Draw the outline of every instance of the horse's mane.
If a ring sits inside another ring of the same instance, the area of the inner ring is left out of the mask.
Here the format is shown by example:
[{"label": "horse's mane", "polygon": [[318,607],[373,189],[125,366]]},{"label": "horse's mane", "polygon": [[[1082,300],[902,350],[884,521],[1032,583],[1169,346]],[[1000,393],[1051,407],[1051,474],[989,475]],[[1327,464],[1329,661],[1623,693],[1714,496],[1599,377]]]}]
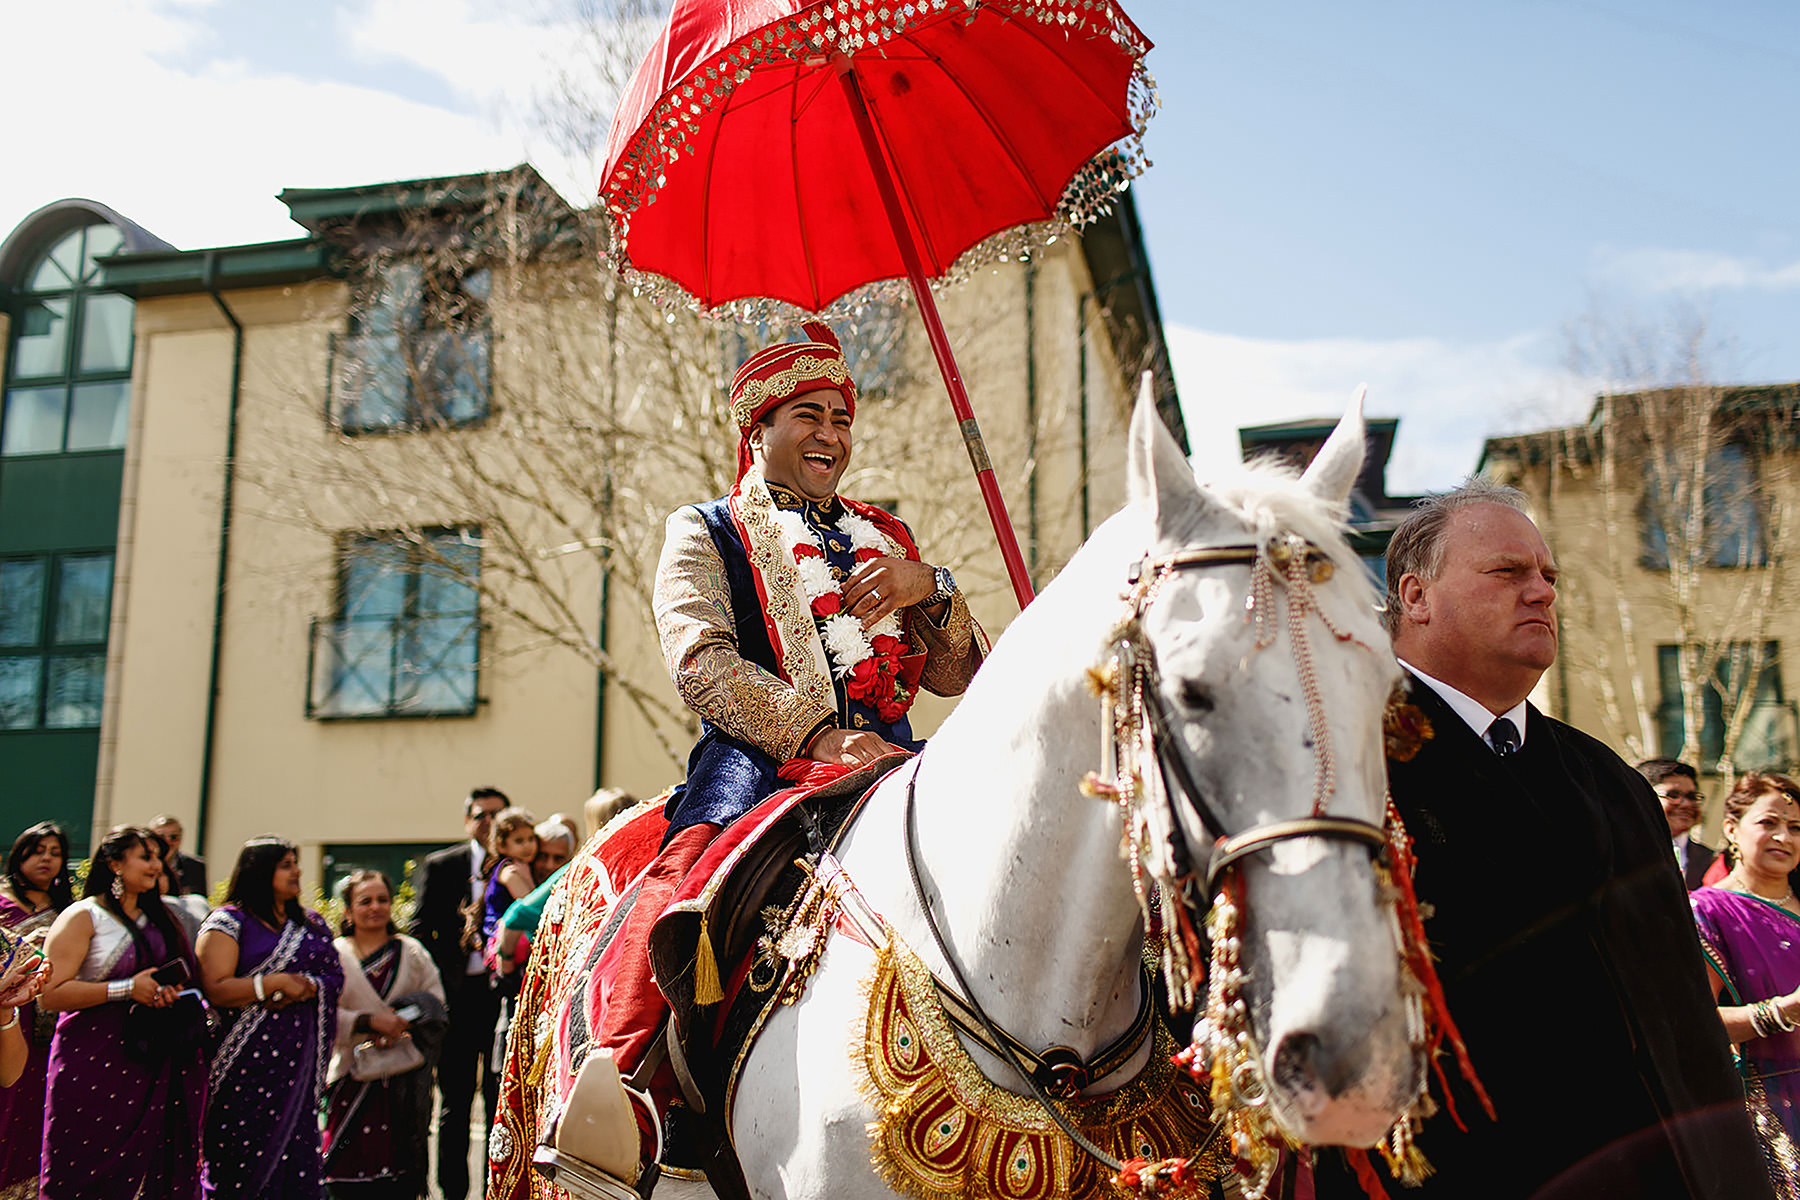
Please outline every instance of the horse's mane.
[{"label": "horse's mane", "polygon": [[1348,505],[1328,503],[1301,482],[1301,472],[1281,460],[1266,457],[1225,470],[1203,484],[1210,495],[1249,525],[1259,543],[1279,534],[1295,533],[1327,552],[1339,566],[1360,568],[1360,561],[1348,543]]}]

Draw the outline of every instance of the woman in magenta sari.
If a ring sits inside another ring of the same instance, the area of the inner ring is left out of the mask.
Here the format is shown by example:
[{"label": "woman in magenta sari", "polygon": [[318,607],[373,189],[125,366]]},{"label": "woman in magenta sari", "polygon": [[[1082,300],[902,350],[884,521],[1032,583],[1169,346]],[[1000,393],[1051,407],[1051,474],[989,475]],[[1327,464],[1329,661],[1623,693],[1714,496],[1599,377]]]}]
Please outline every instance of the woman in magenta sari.
[{"label": "woman in magenta sari", "polygon": [[1763,1144],[1777,1196],[1792,1200],[1800,1196],[1800,1046],[1800,904],[1789,884],[1789,874],[1800,862],[1800,785],[1780,774],[1752,772],[1742,776],[1724,804],[1725,855],[1732,867],[1720,884],[1695,890],[1691,898],[1725,1032],[1740,1060],[1751,1114]]},{"label": "woman in magenta sari", "polygon": [[[18,1200],[36,1197],[50,1040],[56,1018],[33,1003],[19,1008],[20,1034],[28,1045],[24,1072],[17,1082],[0,1093],[0,1200]],[[73,903],[71,875],[68,865],[68,840],[64,829],[52,822],[41,822],[23,831],[13,844],[0,885],[0,930],[40,946],[57,916]]]},{"label": "woman in magenta sari", "polygon": [[[191,978],[197,968],[183,934],[162,907],[156,890],[162,869],[146,829],[125,826],[111,831],[94,851],[81,899],[56,918],[46,946],[54,977],[38,1001],[43,1008],[60,1013],[50,1049],[40,1167],[44,1200],[111,1200],[117,1196],[152,1200],[191,1200],[199,1194],[199,1136],[206,1086],[199,1006],[168,979]],[[191,1022],[149,1044],[137,1036],[138,1018],[171,1009],[188,1012]]]},{"label": "woman in magenta sari", "polygon": [[323,1195],[318,1114],[326,1063],[335,1037],[337,999],[343,983],[342,969],[325,920],[299,905],[301,877],[295,845],[276,838],[259,838],[245,844],[232,875],[224,905],[207,917],[198,940],[201,975],[208,1000],[228,1016],[225,1035],[215,1053],[204,1133],[204,1196],[268,1200],[319,1200]]}]

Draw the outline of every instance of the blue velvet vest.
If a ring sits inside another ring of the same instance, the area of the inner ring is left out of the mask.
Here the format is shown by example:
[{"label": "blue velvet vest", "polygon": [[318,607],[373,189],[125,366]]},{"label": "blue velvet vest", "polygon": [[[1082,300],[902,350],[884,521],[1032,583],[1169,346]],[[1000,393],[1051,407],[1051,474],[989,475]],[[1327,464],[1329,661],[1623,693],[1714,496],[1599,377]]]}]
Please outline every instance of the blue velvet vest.
[{"label": "blue velvet vest", "polygon": [[[670,820],[670,833],[699,823],[727,825],[788,784],[775,774],[782,764],[758,747],[734,738],[703,718],[701,736],[690,754],[685,782],[668,799],[665,810]],[[768,635],[749,560],[725,498],[694,505],[702,517],[722,561],[728,588],[738,652],[745,659],[779,676],[776,655]],[[872,732],[897,746],[916,751],[924,742],[914,739],[906,717],[889,724],[861,702],[847,698],[842,683],[834,680],[839,723],[842,727]],[[855,565],[846,538],[843,550],[835,551],[827,538],[826,560],[846,573]]]}]

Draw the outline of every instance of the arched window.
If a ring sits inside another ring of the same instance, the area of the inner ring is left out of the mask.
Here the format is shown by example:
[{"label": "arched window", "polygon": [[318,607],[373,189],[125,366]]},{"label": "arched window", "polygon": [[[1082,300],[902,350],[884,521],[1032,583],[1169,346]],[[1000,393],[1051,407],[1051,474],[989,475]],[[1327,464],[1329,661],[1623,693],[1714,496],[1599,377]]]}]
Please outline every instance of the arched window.
[{"label": "arched window", "polygon": [[94,224],[65,233],[24,273],[12,306],[3,409],[0,413],[0,455],[14,456],[121,450],[126,440],[133,345],[133,303],[129,297],[97,289],[100,272],[96,259],[119,250],[123,235],[110,224]]}]

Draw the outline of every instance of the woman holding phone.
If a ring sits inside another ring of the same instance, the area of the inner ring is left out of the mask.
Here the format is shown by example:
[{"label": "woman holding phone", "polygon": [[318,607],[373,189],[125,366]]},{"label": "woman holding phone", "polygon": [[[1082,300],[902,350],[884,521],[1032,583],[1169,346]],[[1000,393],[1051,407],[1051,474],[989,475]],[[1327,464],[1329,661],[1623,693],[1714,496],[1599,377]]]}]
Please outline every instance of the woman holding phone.
[{"label": "woman holding phone", "polygon": [[[344,914],[336,944],[346,979],[337,1015],[337,1040],[328,1074],[325,1140],[325,1179],[335,1200],[413,1200],[426,1194],[428,1137],[432,1110],[432,1075],[446,1027],[445,996],[442,980],[428,951],[417,940],[399,933],[391,917],[393,885],[379,870],[356,870],[343,879],[337,892]],[[393,1052],[406,1044],[418,1050],[417,1064],[401,1070]]]},{"label": "woman holding phone", "polygon": [[227,1029],[212,1062],[211,1091],[204,1131],[205,1197],[322,1197],[318,1118],[324,1063],[336,1030],[336,1006],[344,975],[324,918],[300,905],[301,874],[295,845],[277,837],[251,839],[241,850],[223,903],[202,925],[198,946],[201,979],[208,1000],[228,1017]]},{"label": "woman holding phone", "polygon": [[51,928],[46,948],[53,976],[38,1003],[60,1015],[50,1049],[40,1170],[42,1194],[46,1198],[118,1196],[163,1200],[191,1200],[199,1194],[199,1138],[206,1087],[206,1072],[199,1030],[188,1026],[183,1037],[168,1029],[149,1046],[133,1032],[147,1017],[180,1006],[198,1013],[194,1000],[180,995],[197,970],[193,954],[178,926],[161,906],[157,888],[162,866],[147,830],[130,826],[113,829],[95,850],[80,900],[64,911]]}]

